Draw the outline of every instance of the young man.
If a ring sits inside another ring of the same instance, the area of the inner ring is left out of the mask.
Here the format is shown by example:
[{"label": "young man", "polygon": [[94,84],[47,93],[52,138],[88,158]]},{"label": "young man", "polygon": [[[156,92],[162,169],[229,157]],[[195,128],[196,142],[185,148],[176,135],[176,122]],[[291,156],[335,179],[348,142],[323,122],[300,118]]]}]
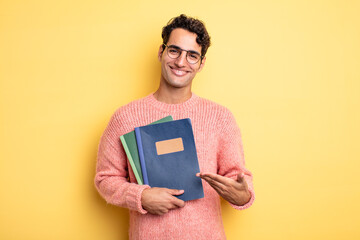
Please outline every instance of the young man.
[{"label": "young man", "polygon": [[[226,238],[222,222],[219,195],[229,202],[235,209],[246,209],[254,202],[254,194],[251,174],[245,167],[240,131],[233,116],[229,110],[215,103],[197,96],[191,90],[192,81],[196,75],[204,67],[206,60],[205,54],[210,44],[210,38],[202,22],[184,15],[180,15],[169,22],[163,29],[162,35],[163,43],[159,48],[158,57],[161,64],[161,72],[160,85],[156,92],[119,108],[112,117],[100,141],[98,154],[97,171],[95,179],[95,184],[99,192],[107,202],[130,210],[130,226],[129,233],[130,239],[182,239],[196,239],[217,240]],[[171,114],[174,119],[190,118],[192,122],[200,169],[197,176],[203,179],[204,198],[185,202],[174,196],[184,193],[182,189],[151,188],[147,185],[138,185],[127,159],[120,141],[119,136],[132,131],[136,127],[146,125]]]}]

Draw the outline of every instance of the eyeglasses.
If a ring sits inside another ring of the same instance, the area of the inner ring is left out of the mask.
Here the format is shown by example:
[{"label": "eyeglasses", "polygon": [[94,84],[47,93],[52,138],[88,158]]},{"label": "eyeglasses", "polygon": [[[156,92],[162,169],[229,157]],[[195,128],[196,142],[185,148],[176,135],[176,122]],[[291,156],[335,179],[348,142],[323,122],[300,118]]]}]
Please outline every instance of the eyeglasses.
[{"label": "eyeglasses", "polygon": [[190,50],[185,50],[180,48],[180,47],[172,45],[168,46],[167,45],[163,43],[164,46],[167,47],[167,54],[170,58],[175,59],[179,58],[183,51],[187,52],[186,53],[186,58],[189,64],[195,64],[199,62],[199,60],[203,58],[198,52]]}]

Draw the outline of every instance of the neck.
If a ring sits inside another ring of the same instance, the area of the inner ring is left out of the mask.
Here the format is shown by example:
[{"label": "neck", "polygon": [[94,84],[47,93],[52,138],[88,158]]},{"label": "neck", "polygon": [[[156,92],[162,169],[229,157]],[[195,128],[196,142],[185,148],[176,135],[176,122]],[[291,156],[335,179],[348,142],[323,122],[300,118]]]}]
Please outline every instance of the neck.
[{"label": "neck", "polygon": [[184,102],[191,98],[192,94],[191,90],[191,86],[189,87],[177,88],[171,87],[167,87],[161,84],[160,85],[158,89],[154,94],[154,96],[158,101],[163,102],[169,104],[179,104]]}]

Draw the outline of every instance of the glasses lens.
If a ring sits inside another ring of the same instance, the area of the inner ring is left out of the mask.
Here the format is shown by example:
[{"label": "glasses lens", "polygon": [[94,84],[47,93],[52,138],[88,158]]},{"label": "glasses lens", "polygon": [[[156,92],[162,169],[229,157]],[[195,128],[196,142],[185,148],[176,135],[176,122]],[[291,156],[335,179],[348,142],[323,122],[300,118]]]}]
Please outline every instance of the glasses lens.
[{"label": "glasses lens", "polygon": [[168,47],[168,52],[167,50],[169,57],[174,58],[178,58],[181,54],[181,50],[173,47]]},{"label": "glasses lens", "polygon": [[[167,46],[167,53],[169,57],[175,59],[179,57],[181,55],[182,51],[186,51],[187,50],[183,50],[177,47],[169,46]],[[191,51],[187,51],[186,57],[187,61],[191,64],[196,64],[201,58],[200,54],[196,52]]]},{"label": "glasses lens", "polygon": [[187,60],[190,64],[194,64],[198,62],[199,61],[201,57],[200,56],[198,53],[188,52],[187,55]]}]

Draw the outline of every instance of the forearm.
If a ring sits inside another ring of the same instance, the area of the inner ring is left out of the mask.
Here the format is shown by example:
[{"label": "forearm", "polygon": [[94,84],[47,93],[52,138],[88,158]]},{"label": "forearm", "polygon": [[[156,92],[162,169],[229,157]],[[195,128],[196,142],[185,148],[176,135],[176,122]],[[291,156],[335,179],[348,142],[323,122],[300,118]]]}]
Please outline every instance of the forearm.
[{"label": "forearm", "polygon": [[118,132],[119,126],[114,124],[117,122],[113,117],[104,133],[100,141],[98,150],[95,183],[96,188],[100,194],[108,203],[143,213],[147,213],[141,206],[141,194],[144,189],[150,187],[146,185],[140,185],[128,182],[129,173],[129,169],[127,164],[126,155],[121,145],[120,140],[117,136],[120,136],[124,132]]},{"label": "forearm", "polygon": [[147,185],[139,185],[134,183],[130,183],[126,181],[127,180],[119,176],[103,176],[100,171],[95,178],[95,185],[100,195],[105,199],[107,203],[137,211],[143,214],[147,212],[142,208],[141,203],[141,195],[143,190],[150,187]]},{"label": "forearm", "polygon": [[225,122],[221,125],[224,126],[223,131],[220,135],[221,137],[218,145],[223,147],[219,150],[218,164],[219,168],[218,170],[218,174],[232,179],[238,181],[239,173],[241,173],[242,177],[243,186],[247,187],[243,189],[237,189],[237,194],[234,195],[239,196],[233,201],[229,201],[233,207],[240,210],[245,209],[251,206],[254,201],[255,197],[253,183],[253,176],[251,172],[245,168],[245,163],[243,147],[240,130],[237,125],[235,119],[231,114],[225,118]]}]

